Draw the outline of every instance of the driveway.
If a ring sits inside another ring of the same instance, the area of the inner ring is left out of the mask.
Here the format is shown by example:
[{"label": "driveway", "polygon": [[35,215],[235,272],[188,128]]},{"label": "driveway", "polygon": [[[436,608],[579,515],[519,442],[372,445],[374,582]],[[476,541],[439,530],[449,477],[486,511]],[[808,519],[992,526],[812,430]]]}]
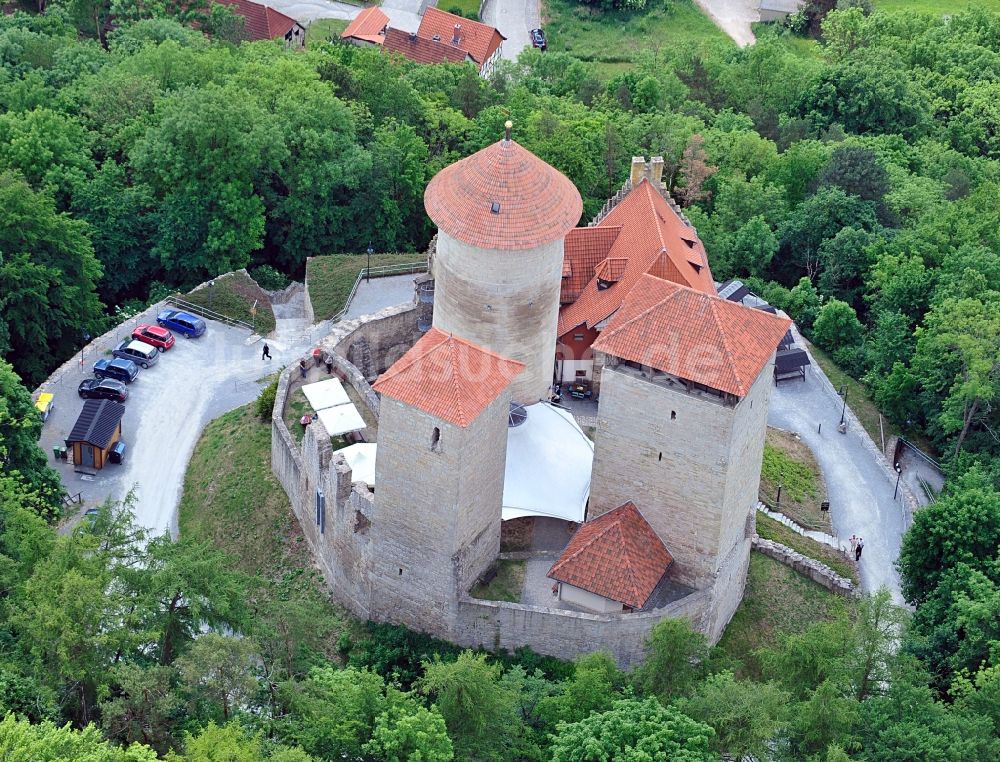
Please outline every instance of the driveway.
[{"label": "driveway", "polygon": [[894,496],[895,480],[887,463],[878,459],[877,448],[848,409],[849,423],[846,435],[836,430],[841,416],[842,402],[815,362],[809,366],[806,381],[785,380],[772,391],[769,412],[769,425],[798,433],[817,458],[827,484],[834,534],[843,542],[853,533],[863,538],[865,545],[860,563],[861,588],[870,593],[884,585],[889,589],[895,601],[902,604],[899,576],[895,568],[906,523],[906,511],[901,494]]},{"label": "driveway", "polygon": [[696,4],[712,19],[714,23],[736,42],[738,46],[743,47],[755,43],[755,37],[751,28],[751,24],[760,21],[759,0],[695,0]]},{"label": "driveway", "polygon": [[268,0],[265,4],[289,16],[304,25],[316,19],[329,18],[344,20],[353,20],[362,10],[362,6],[330,0]]},{"label": "driveway", "polygon": [[528,30],[541,27],[539,5],[539,0],[488,0],[483,12],[482,21],[495,27],[507,38],[502,45],[502,58],[515,61],[522,50],[531,46]]},{"label": "driveway", "polygon": [[[275,305],[276,329],[267,339],[273,360],[261,361],[261,337],[209,320],[206,334],[195,340],[178,339],[174,347],[162,354],[154,367],[142,371],[129,388],[122,437],[128,447],[123,465],[108,465],[94,476],[76,473],[72,465],[50,459],[70,496],[82,492],[83,507],[98,505],[106,499],[122,499],[134,486],[136,522],[156,534],[177,532],[177,510],[189,457],[207,422],[257,398],[264,378],[295,361],[330,331],[330,321],[310,326],[304,317],[304,296],[300,289],[287,304]],[[51,459],[53,446],[63,444],[84,405],[76,391],[79,381],[91,377],[93,363],[106,354],[119,338],[129,335],[136,324],[154,320],[155,308],[129,320],[109,336],[96,340],[80,355],[54,374],[42,388],[55,394],[56,407],[44,425],[39,444]],[[373,280],[365,296],[369,312],[413,299],[412,275],[405,299],[397,284]]]}]

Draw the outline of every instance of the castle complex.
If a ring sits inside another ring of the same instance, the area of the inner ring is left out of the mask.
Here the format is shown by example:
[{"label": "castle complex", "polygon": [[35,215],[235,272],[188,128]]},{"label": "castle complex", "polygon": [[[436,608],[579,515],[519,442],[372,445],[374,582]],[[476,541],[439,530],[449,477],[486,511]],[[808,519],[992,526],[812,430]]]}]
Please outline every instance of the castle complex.
[{"label": "castle complex", "polygon": [[[641,660],[644,636],[663,617],[686,617],[714,643],[742,600],[749,560],[775,350],[790,324],[787,320],[719,297],[703,245],[661,184],[662,160],[634,159],[630,180],[589,227],[578,227],[582,201],[572,182],[509,137],[504,139],[442,170],[426,187],[425,208],[439,230],[423,292],[434,291],[432,325],[420,325],[416,307],[394,308],[333,339],[330,346],[379,419],[374,484],[355,482],[345,459],[334,452],[321,425],[309,426],[301,449],[291,441],[275,406],[273,464],[336,598],[359,617],[397,622],[464,645],[511,648],[524,645],[561,658],[606,649],[624,666]],[[469,593],[505,557],[524,561],[527,570],[521,602],[480,600]],[[515,519],[533,521],[559,540],[557,546],[501,555],[502,526]],[[559,384],[585,384],[598,402],[589,435],[552,394]],[[397,355],[362,373],[345,359],[360,333]]]}]

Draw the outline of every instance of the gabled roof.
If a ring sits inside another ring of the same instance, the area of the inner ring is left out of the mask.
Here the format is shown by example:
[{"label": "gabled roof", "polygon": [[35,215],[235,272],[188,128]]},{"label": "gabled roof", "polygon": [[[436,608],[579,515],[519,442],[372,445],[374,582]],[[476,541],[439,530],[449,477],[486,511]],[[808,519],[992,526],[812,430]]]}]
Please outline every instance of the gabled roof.
[{"label": "gabled roof", "polygon": [[656,275],[711,294],[716,293],[705,250],[694,229],[686,224],[656,188],[645,177],[594,228],[619,227],[620,231],[606,257],[627,259],[627,264],[619,281],[610,288],[599,289],[596,276],[585,285],[574,302],[563,307],[560,313],[558,333],[562,335],[581,324],[593,327],[616,311],[639,279],[654,269]]},{"label": "gabled roof", "polygon": [[[506,38],[495,27],[442,11],[435,7],[431,6],[426,8],[417,31],[418,37],[430,39],[437,37],[439,41],[467,52],[480,67],[489,59]],[[456,25],[460,26],[457,44],[453,43]]]},{"label": "gabled roof", "polygon": [[561,288],[560,299],[563,303],[574,301],[594,275],[595,269],[607,256],[621,230],[621,226],[600,226],[596,227],[573,228],[565,237],[564,252],[563,277]]},{"label": "gabled roof", "polygon": [[672,557],[656,534],[632,502],[627,503],[581,526],[573,536],[560,557],[548,573],[549,577],[637,609],[642,608],[673,561]]},{"label": "gabled roof", "polygon": [[235,13],[244,17],[246,38],[252,41],[283,38],[298,22],[294,19],[270,7],[248,0],[214,0],[218,2],[233,7]]},{"label": "gabled roof", "polygon": [[120,403],[110,400],[95,400],[91,399],[84,402],[83,408],[66,441],[67,443],[78,442],[84,442],[103,449],[107,448],[125,412],[125,407]]},{"label": "gabled roof", "polygon": [[389,26],[385,31],[383,49],[392,52],[398,53],[415,62],[422,64],[461,63],[469,60],[468,54],[459,48],[440,42],[418,36]]},{"label": "gabled roof", "polygon": [[377,5],[363,10],[351,22],[341,35],[341,39],[357,39],[379,44],[383,43],[383,33],[389,22],[389,18]]},{"label": "gabled roof", "polygon": [[431,328],[418,342],[378,379],[372,388],[383,395],[417,408],[450,423],[464,428],[471,424],[485,408],[495,401],[525,366],[435,328]]},{"label": "gabled roof", "polygon": [[594,344],[593,349],[630,361],[640,363],[689,381],[741,397],[745,395],[770,359],[791,321],[646,274],[642,277]]},{"label": "gabled roof", "polygon": [[511,139],[503,139],[443,169],[432,178],[425,191],[424,202],[427,213],[440,230],[461,241],[483,249],[526,250],[562,238],[578,224],[582,209],[580,193],[568,178]]}]

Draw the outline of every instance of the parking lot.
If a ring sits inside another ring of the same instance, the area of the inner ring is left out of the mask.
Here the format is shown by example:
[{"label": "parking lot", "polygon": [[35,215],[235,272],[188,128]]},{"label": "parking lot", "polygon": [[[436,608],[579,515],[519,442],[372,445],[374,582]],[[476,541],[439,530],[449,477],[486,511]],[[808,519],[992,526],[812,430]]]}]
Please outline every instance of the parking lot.
[{"label": "parking lot", "polygon": [[97,347],[87,350],[45,385],[45,390],[55,394],[55,408],[44,425],[41,443],[71,496],[81,493],[84,508],[99,504],[108,498],[119,499],[135,489],[137,522],[157,535],[167,530],[176,535],[176,511],[190,454],[205,424],[222,413],[253,400],[259,394],[262,379],[297,358],[308,347],[312,337],[299,326],[294,326],[291,337],[282,336],[282,320],[269,344],[273,358],[269,363],[261,360],[261,340],[247,330],[209,321],[206,333],[201,338],[187,340],[177,334],[175,346],[163,354],[154,366],[141,372],[130,385],[121,435],[127,446],[123,465],[108,465],[94,476],[76,472],[73,465],[53,458],[53,447],[60,445],[71,430],[84,404],[76,392],[80,381],[91,377],[94,361],[109,355],[116,337],[125,338],[138,322],[155,320],[155,314],[148,314],[128,321]]}]

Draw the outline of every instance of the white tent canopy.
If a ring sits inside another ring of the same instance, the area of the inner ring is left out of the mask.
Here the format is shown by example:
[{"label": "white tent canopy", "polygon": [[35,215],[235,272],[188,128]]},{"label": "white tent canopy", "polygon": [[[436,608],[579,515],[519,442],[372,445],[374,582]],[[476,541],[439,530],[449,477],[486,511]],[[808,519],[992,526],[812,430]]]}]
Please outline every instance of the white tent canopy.
[{"label": "white tent canopy", "polygon": [[589,493],[594,447],[569,412],[546,403],[538,403],[525,408],[527,420],[520,425],[509,429],[507,447],[502,519],[507,520],[527,516],[547,516],[574,522],[583,522]]},{"label": "white tent canopy", "polygon": [[340,380],[335,377],[324,381],[303,385],[302,390],[313,409],[317,412],[327,408],[350,403],[350,399]]},{"label": "white tent canopy", "polygon": [[364,420],[354,405],[350,403],[324,409],[317,411],[319,419],[331,437],[362,429],[366,427]]},{"label": "white tent canopy", "polygon": [[373,486],[375,482],[375,466],[377,446],[375,443],[357,443],[336,451],[343,455],[352,470],[352,482],[363,482]]}]

